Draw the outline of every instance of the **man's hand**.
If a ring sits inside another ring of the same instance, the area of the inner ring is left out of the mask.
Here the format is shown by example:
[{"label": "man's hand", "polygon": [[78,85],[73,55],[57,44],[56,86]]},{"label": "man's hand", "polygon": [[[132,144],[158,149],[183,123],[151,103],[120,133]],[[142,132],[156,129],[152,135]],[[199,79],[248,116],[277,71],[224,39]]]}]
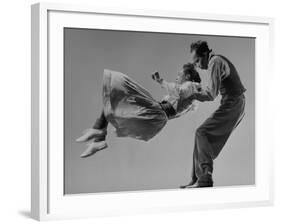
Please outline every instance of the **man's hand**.
[{"label": "man's hand", "polygon": [[161,83],[163,80],[163,78],[161,78],[159,73],[158,72],[154,72],[156,73],[152,74],[152,79],[159,83]]}]

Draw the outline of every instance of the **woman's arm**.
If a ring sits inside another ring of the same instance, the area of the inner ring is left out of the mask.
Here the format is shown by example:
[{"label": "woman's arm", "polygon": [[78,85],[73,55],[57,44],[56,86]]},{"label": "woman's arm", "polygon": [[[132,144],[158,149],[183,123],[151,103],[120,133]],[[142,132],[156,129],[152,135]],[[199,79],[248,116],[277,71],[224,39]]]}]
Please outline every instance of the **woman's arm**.
[{"label": "woman's arm", "polygon": [[201,84],[199,83],[188,81],[184,82],[183,84],[179,84],[174,82],[168,82],[162,78],[158,72],[156,72],[152,75],[152,79],[159,83],[161,86],[161,87],[165,89],[170,96],[173,96],[177,98],[181,97],[185,98],[189,98],[190,97],[201,93],[201,88],[202,90]]},{"label": "woman's arm", "polygon": [[158,83],[159,83],[162,88],[166,90],[167,94],[171,95],[172,96],[178,97],[179,95],[179,89],[180,85],[174,82],[168,82],[162,78],[158,72],[156,72],[152,75],[152,79],[156,81]]},{"label": "woman's arm", "polygon": [[188,98],[192,97],[196,94],[199,94],[201,92],[202,88],[200,83],[193,82],[189,81],[187,81],[185,82],[179,86],[179,95],[183,98]]}]

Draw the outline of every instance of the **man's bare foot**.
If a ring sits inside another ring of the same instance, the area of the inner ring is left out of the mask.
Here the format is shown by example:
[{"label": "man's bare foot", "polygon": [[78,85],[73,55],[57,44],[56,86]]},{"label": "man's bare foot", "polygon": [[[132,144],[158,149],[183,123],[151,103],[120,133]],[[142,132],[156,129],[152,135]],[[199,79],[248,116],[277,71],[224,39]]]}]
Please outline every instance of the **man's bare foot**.
[{"label": "man's bare foot", "polygon": [[108,147],[107,143],[104,141],[100,141],[98,142],[93,142],[89,144],[87,149],[80,155],[81,158],[85,158],[90,156],[101,150],[102,150]]},{"label": "man's bare foot", "polygon": [[100,137],[104,137],[107,133],[107,130],[105,129],[97,129],[89,128],[91,129],[87,129],[84,131],[82,136],[76,139],[76,142],[86,142],[94,138]]}]

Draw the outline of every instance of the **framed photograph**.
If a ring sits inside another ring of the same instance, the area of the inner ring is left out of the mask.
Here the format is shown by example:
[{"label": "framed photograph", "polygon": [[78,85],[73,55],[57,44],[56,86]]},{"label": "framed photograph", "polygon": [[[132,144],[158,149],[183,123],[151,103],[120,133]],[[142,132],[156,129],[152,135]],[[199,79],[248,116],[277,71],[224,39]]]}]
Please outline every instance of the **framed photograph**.
[{"label": "framed photograph", "polygon": [[139,214],[159,212],[179,212],[196,209],[238,207],[271,205],[273,201],[273,151],[270,130],[272,119],[268,102],[270,95],[270,83],[273,41],[272,37],[273,19],[266,18],[179,12],[98,8],[86,6],[39,3],[31,6],[32,20],[32,127],[31,211],[33,219],[42,220]]}]

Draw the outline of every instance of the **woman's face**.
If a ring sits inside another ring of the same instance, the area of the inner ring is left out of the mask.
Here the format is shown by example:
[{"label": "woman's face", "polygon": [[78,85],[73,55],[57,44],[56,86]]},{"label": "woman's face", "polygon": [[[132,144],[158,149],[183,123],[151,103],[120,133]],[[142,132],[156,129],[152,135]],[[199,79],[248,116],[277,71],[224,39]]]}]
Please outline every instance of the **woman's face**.
[{"label": "woman's face", "polygon": [[178,74],[178,75],[176,79],[176,83],[181,84],[187,81],[189,81],[190,77],[190,74],[184,74],[183,68]]}]

